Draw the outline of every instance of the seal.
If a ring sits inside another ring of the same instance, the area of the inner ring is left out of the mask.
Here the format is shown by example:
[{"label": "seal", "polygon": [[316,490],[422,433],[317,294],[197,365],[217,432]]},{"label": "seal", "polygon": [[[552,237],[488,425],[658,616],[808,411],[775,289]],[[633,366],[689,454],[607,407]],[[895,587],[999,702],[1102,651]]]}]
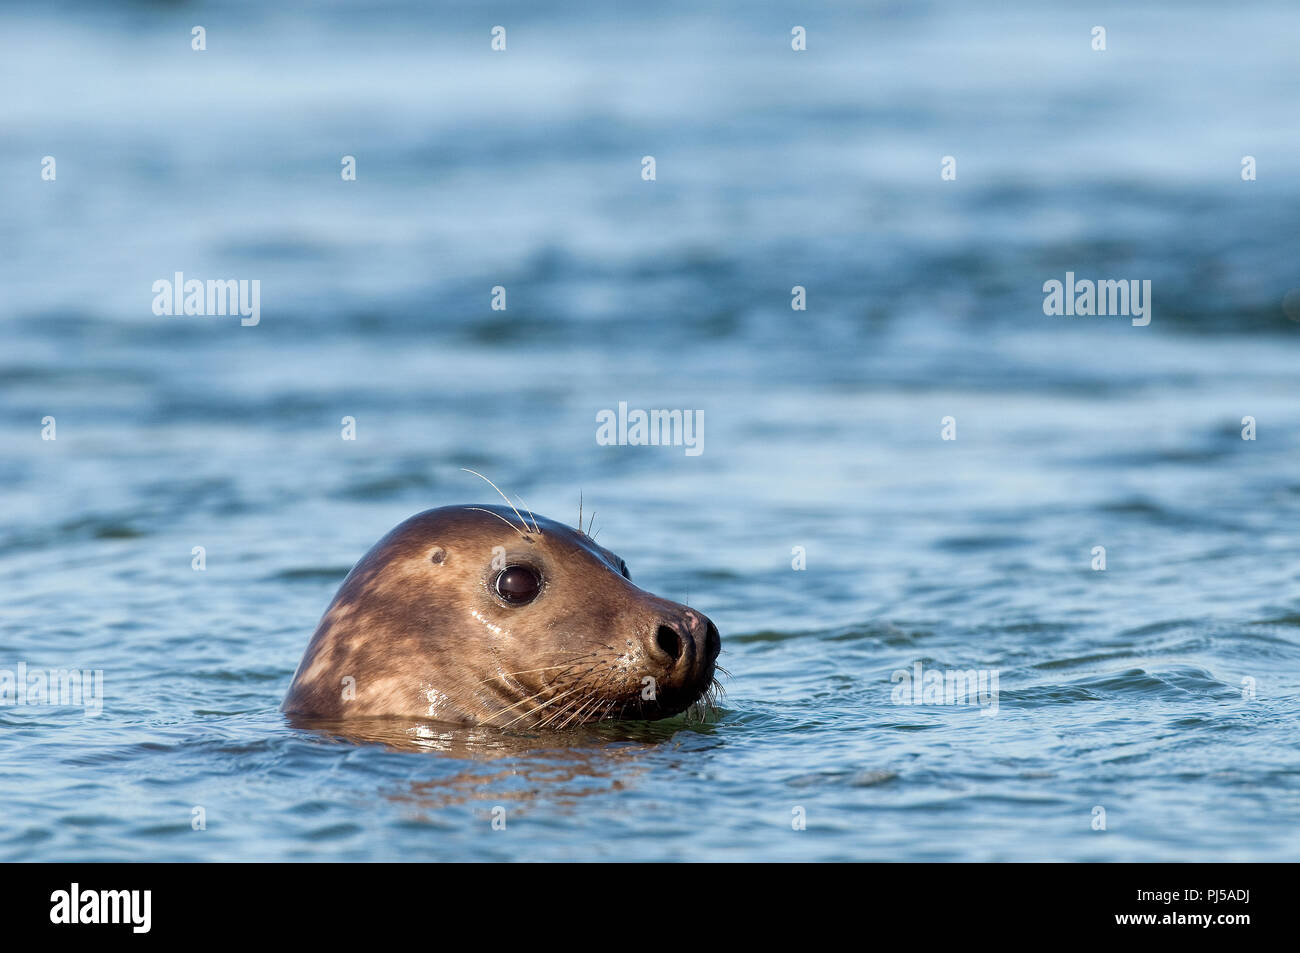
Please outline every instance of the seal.
[{"label": "seal", "polygon": [[380,540],[351,570],[324,614],[303,655],[282,707],[290,715],[327,719],[399,717],[490,727],[561,728],[608,719],[655,720],[681,713],[711,693],[721,640],[715,624],[700,612],[634,586],[625,562],[582,531],[543,517],[523,518],[514,507],[457,505],[431,509],[405,520]]}]

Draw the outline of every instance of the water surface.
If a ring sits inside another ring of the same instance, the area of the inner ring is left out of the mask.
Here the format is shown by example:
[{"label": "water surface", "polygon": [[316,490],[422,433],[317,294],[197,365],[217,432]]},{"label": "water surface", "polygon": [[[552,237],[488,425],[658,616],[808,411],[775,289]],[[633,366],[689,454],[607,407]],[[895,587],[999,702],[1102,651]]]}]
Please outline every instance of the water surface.
[{"label": "water surface", "polygon": [[[246,4],[65,4],[1,13],[0,312],[0,666],[102,669],[105,709],[0,708],[0,857],[10,860],[823,860],[1293,860],[1300,856],[1299,329],[1299,198],[1294,5],[1105,4],[1080,15],[1017,2],[990,12],[943,4],[670,4],[629,12],[388,3],[363,12],[325,3],[307,19]],[[628,560],[638,584],[706,611],[722,629],[727,695],[713,718],[518,738],[428,727],[359,744],[289,724],[277,708],[316,621],[354,560],[399,520],[430,506],[488,499],[461,466],[479,469],[553,519],[576,520],[580,492],[605,544]],[[1042,283],[1065,275],[1152,280],[1153,322],[1043,316]],[[261,280],[262,321],[153,315],[151,283],[174,274]],[[618,405],[704,410],[705,450],[597,446],[595,415]],[[922,669],[998,671],[999,705],[895,705],[891,677]],[[493,24],[509,27],[507,53],[488,49]],[[809,50],[789,50],[793,24],[807,26]],[[357,157],[358,181],[340,180],[341,156]],[[1094,23],[1107,25],[1108,51],[1090,49]],[[1241,181],[1241,156],[1257,157],[1258,180]],[[208,50],[189,49],[193,24],[206,26]],[[640,179],[642,155],[657,157],[657,181]],[[942,156],[957,157],[957,180],[939,179]],[[807,288],[808,310],[790,310],[792,286]],[[57,157],[57,180],[40,180],[42,156]],[[490,310],[495,285],[508,289],[508,311]]]}]

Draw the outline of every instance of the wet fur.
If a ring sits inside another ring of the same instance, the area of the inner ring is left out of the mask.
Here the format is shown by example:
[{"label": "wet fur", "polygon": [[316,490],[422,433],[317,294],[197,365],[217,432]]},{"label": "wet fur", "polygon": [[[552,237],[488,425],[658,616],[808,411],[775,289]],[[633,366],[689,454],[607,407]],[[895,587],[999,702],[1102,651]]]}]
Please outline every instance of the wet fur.
[{"label": "wet fur", "polygon": [[[323,718],[394,716],[498,727],[559,728],[611,718],[653,719],[677,714],[710,695],[715,667],[717,633],[711,622],[694,610],[641,590],[621,574],[622,560],[581,531],[532,514],[526,519],[512,506],[454,506],[425,511],[405,521],[380,540],[350,572],[320,622],[297,669],[283,707],[290,714]],[[538,566],[544,579],[541,593],[529,606],[507,607],[491,591],[493,547],[505,547],[507,565],[520,560]],[[684,633],[682,657],[674,662],[654,640],[661,624]],[[646,677],[655,679],[656,699],[641,697]],[[347,677],[354,679],[353,698],[344,693]]]}]

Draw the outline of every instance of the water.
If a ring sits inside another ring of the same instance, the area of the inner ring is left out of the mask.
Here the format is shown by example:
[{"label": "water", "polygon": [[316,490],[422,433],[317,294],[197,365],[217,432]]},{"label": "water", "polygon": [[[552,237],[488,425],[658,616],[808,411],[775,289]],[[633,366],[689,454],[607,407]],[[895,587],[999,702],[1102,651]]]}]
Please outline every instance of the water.
[{"label": "water", "polygon": [[[1300,853],[1300,621],[1296,388],[1300,275],[1293,4],[1261,3],[1224,18],[1213,4],[1100,5],[1084,18],[1025,1],[988,12],[936,4],[801,5],[665,6],[625,13],[393,3],[361,13],[325,4],[308,20],[247,5],[48,5],[39,12],[0,11],[0,169],[5,203],[0,222],[0,667],[103,669],[103,714],[47,706],[0,709],[0,856],[7,860],[460,859],[1295,860]],[[288,725],[277,708],[316,621],[351,564],[394,523],[428,506],[488,499],[461,466],[482,470],[550,517],[575,520],[579,497],[641,585],[709,612],[723,633],[727,696],[713,719],[519,738],[427,728],[406,744],[355,743]],[[1153,322],[1043,316],[1041,284],[1065,274],[1153,281]],[[596,446],[595,413],[618,405],[703,409],[705,451]],[[153,315],[151,283],[174,274],[262,281],[262,321]],[[892,675],[922,668],[998,671],[997,714],[973,705],[894,705]],[[507,25],[508,52],[491,53],[488,29]],[[808,27],[809,50],[789,50],[792,23]],[[1090,50],[1092,25],[1108,27],[1108,51]],[[508,289],[508,312],[489,310],[492,286]],[[193,24],[207,27],[207,52],[188,48]],[[357,157],[358,181],[340,180],[341,156]],[[1241,181],[1241,156],[1257,157],[1259,180]],[[957,180],[939,180],[941,156],[957,157]],[[789,309],[793,285],[807,287],[808,311]],[[56,156],[57,180],[39,179],[42,156]],[[645,154],[657,157],[657,181],[639,178]],[[342,417],[357,419],[357,441],[340,440]],[[1257,419],[1258,440],[1241,440],[1242,417]],[[939,439],[946,415],[957,418],[957,441]],[[57,441],[39,438],[44,416],[57,419]]]}]

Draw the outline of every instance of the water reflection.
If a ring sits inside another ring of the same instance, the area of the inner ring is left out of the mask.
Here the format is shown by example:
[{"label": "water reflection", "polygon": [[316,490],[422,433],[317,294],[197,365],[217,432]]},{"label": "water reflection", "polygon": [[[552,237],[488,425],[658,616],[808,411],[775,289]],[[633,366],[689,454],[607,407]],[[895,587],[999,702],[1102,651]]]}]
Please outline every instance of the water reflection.
[{"label": "water reflection", "polygon": [[680,717],[654,722],[610,722],[561,730],[515,731],[401,719],[318,719],[288,716],[290,726],[340,743],[380,746],[389,751],[435,754],[447,759],[438,766],[452,765],[452,772],[407,783],[384,794],[390,801],[430,812],[459,804],[484,801],[520,803],[541,799],[560,804],[628,788],[653,769],[648,757],[682,743],[713,735],[720,711],[705,717]]}]

